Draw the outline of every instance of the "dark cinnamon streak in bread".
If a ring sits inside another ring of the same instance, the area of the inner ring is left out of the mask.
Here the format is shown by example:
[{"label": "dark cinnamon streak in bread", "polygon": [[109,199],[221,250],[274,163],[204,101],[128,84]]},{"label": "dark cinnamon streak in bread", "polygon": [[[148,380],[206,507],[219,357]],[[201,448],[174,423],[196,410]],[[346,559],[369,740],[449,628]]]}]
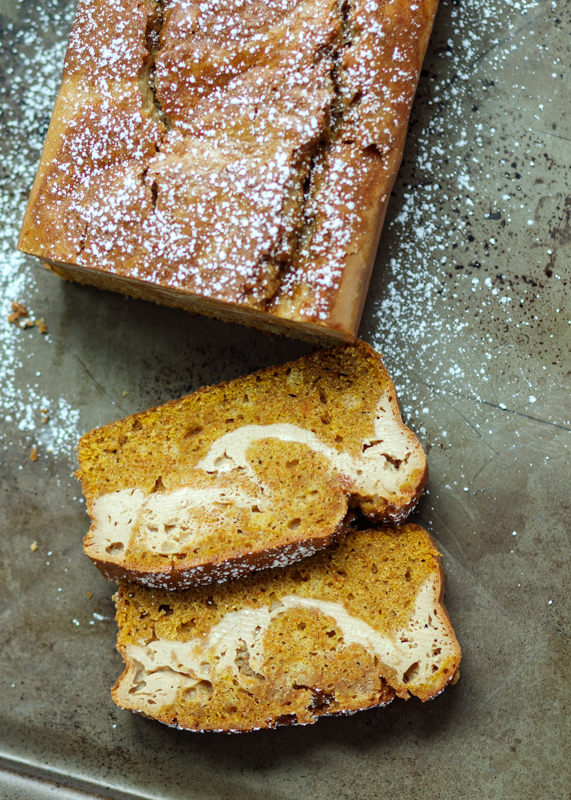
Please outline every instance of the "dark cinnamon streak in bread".
[{"label": "dark cinnamon streak in bread", "polygon": [[458,678],[461,652],[443,602],[444,578],[438,552],[430,536],[420,527],[408,524],[398,527],[350,533],[340,544],[288,568],[264,571],[239,581],[175,593],[123,584],[117,593],[118,648],[125,660],[125,670],[111,693],[118,705],[173,726],[196,731],[245,731],[287,724],[309,724],[326,714],[346,714],[389,703],[395,696],[430,700]]},{"label": "dark cinnamon streak in bread", "polygon": [[355,340],[389,194],[402,157],[408,117],[437,4],[436,0],[273,0],[254,2],[179,0],[80,0],[66,59],[62,84],[20,236],[19,249],[38,256],[63,277],[135,296],[299,336]]},{"label": "dark cinnamon streak in bread", "polygon": [[252,570],[289,564],[324,548],[344,534],[343,522],[350,507],[358,508],[373,521],[403,521],[419,499],[427,479],[426,456],[417,438],[402,422],[393,385],[377,352],[361,342],[331,349],[215,387],[205,388],[194,394],[86,433],[79,442],[79,476],[93,523],[84,541],[85,551],[105,576],[113,580],[129,580],[171,589],[236,578]]}]

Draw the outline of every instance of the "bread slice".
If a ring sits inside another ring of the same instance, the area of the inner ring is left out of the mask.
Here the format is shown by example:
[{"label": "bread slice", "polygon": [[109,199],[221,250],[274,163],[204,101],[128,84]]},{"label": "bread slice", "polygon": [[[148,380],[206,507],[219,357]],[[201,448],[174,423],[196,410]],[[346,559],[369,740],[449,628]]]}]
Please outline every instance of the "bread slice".
[{"label": "bread slice", "polygon": [[342,522],[350,506],[357,507],[372,520],[403,520],[417,502],[427,480],[426,458],[419,442],[401,420],[395,390],[378,354],[363,342],[332,349],[214,387],[89,432],[79,441],[79,473],[92,524],[84,542],[86,553],[108,579],[134,581],[172,589],[238,577],[254,569],[285,565],[310,555],[342,535]]},{"label": "bread slice", "polygon": [[178,593],[123,584],[117,594],[118,647],[126,666],[111,694],[118,705],[173,726],[191,730],[246,731],[286,724],[308,724],[325,714],[345,714],[389,703],[396,695],[405,699],[412,695],[428,701],[457,679],[461,652],[443,602],[444,580],[438,552],[431,537],[419,525],[406,525],[351,533],[337,545],[285,569],[265,570],[240,581]]},{"label": "bread slice", "polygon": [[172,0],[80,0],[65,62],[62,82],[22,228],[19,249],[36,256],[65,278],[153,301],[305,338],[355,341],[384,216],[402,156],[410,111],[438,0],[259,0],[207,3]]}]

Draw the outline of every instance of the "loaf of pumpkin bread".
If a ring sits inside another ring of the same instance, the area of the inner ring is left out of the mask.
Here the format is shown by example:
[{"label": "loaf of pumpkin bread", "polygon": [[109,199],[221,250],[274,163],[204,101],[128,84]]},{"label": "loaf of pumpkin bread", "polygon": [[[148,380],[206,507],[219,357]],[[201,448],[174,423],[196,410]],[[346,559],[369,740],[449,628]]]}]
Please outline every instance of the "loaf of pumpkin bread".
[{"label": "loaf of pumpkin bread", "polygon": [[443,602],[444,580],[438,552],[430,536],[419,526],[409,524],[351,533],[338,544],[288,568],[263,571],[239,581],[180,592],[144,588],[133,584],[122,584],[117,594],[118,648],[125,661],[125,670],[112,691],[116,704],[173,726],[191,730],[244,731],[287,724],[310,724],[323,714],[344,714],[389,703],[394,697],[431,699],[457,678],[461,652]]},{"label": "loaf of pumpkin bread", "polygon": [[150,300],[301,337],[355,340],[388,199],[403,153],[408,117],[438,0],[251,0],[246,3],[178,0],[80,0],[65,62],[63,79],[22,228],[19,248],[40,258],[62,277]]},{"label": "loaf of pumpkin bread", "polygon": [[255,569],[289,564],[311,554],[343,535],[343,522],[351,506],[360,509],[371,521],[403,521],[419,499],[427,479],[426,457],[418,439],[402,422],[393,385],[378,354],[364,342],[323,350],[293,362],[213,387],[89,432],[79,441],[79,473],[92,524],[84,543],[86,553],[108,579],[137,581],[146,585],[174,589],[235,578]]}]

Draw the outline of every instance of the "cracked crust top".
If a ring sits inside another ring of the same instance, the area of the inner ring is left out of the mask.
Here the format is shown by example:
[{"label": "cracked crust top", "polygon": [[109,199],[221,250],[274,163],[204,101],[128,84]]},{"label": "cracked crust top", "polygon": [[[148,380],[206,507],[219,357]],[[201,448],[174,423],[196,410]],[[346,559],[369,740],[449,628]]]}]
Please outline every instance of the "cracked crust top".
[{"label": "cracked crust top", "polygon": [[352,340],[355,336],[386,203],[401,158],[408,115],[436,6],[435,0],[378,0],[268,0],[240,5],[226,0],[199,2],[195,0],[81,0],[65,63],[64,77],[21,235],[19,248],[43,258],[66,277],[209,313],[245,314],[244,322],[288,328],[299,323]]},{"label": "cracked crust top", "polygon": [[171,589],[237,577],[255,569],[289,564],[326,546],[343,534],[342,524],[350,506],[357,507],[372,520],[403,520],[418,500],[428,477],[425,455],[415,435],[402,423],[393,385],[378,355],[365,343],[342,346],[212,388],[86,433],[79,443],[79,476],[93,523],[85,539],[85,551],[103,573],[112,580],[130,580]]}]

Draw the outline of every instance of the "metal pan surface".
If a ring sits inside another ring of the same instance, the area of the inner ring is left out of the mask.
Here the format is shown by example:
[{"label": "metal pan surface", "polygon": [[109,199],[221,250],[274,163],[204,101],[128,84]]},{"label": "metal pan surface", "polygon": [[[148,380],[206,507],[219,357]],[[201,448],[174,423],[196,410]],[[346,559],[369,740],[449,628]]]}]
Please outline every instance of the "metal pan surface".
[{"label": "metal pan surface", "polygon": [[[571,138],[570,119],[571,10],[569,4],[539,0],[442,0],[412,115],[403,165],[393,193],[360,334],[382,353],[397,386],[403,415],[428,450],[430,486],[414,517],[436,537],[447,572],[447,605],[464,652],[460,681],[429,704],[413,700],[344,718],[322,719],[317,725],[237,736],[185,734],[119,710],[109,693],[122,668],[115,644],[113,591],[83,555],[81,541],[89,523],[74,474],[76,441],[83,431],[183,394],[309,352],[307,345],[66,283],[14,248],[57,89],[67,38],[75,10],[73,0],[0,0],[0,182],[2,207],[0,329],[0,795],[9,800],[94,797],[223,800],[232,797],[279,799],[468,798],[561,800],[571,783],[569,720],[570,653],[569,532],[571,413]],[[23,303],[29,316],[8,323],[13,301]]]}]

